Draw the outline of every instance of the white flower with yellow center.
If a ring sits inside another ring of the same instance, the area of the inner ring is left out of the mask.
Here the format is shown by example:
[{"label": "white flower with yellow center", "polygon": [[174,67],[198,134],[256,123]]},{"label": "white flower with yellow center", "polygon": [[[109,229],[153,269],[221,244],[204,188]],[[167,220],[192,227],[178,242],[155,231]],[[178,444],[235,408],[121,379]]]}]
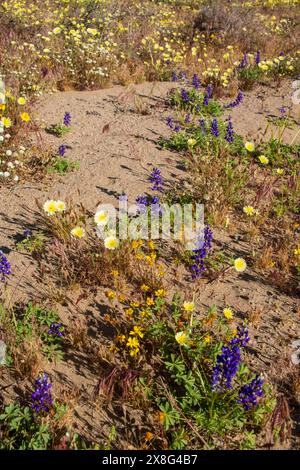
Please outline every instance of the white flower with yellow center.
[{"label": "white flower with yellow center", "polygon": [[112,235],[105,238],[104,243],[105,248],[112,250],[116,249],[119,245],[119,240],[113,235]]},{"label": "white flower with yellow center", "polygon": [[109,218],[109,214],[108,211],[104,210],[101,210],[95,213],[94,220],[97,226],[105,226],[108,222]]},{"label": "white flower with yellow center", "polygon": [[81,238],[85,237],[86,234],[85,229],[79,226],[75,226],[71,231],[71,235],[76,238]]}]

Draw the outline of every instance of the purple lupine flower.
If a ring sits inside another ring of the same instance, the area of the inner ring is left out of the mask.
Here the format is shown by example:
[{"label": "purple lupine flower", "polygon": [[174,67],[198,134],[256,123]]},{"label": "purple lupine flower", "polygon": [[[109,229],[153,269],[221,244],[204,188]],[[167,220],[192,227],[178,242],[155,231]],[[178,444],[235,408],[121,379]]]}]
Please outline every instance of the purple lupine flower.
[{"label": "purple lupine flower", "polygon": [[239,325],[237,328],[237,333],[235,337],[231,340],[229,344],[232,345],[237,345],[240,347],[245,347],[248,343],[250,340],[249,333],[247,328],[245,325],[241,326]]},{"label": "purple lupine flower", "polygon": [[216,364],[213,368],[212,379],[212,387],[214,390],[231,389],[232,387],[232,381],[237,374],[241,359],[241,352],[239,346],[235,345],[231,345],[227,346],[222,346],[222,354],[219,354],[216,359]]},{"label": "purple lupine flower", "polygon": [[255,63],[258,65],[261,61],[261,53],[259,49],[256,54]]},{"label": "purple lupine flower", "polygon": [[205,93],[203,100],[203,104],[204,106],[208,106],[209,102],[209,98],[207,94]]},{"label": "purple lupine flower", "polygon": [[63,328],[62,323],[58,323],[52,322],[50,326],[48,332],[49,335],[60,336],[58,337],[63,337],[64,335],[63,331],[60,330]]},{"label": "purple lupine flower", "polygon": [[182,71],[181,71],[179,75],[179,78],[182,80],[186,80],[187,76],[186,72]]},{"label": "purple lupine flower", "polygon": [[285,55],[286,54],[282,51],[279,53],[279,57],[280,56],[284,57]]},{"label": "purple lupine flower", "polygon": [[232,123],[231,119],[231,115],[230,117],[229,115],[228,122],[226,130],[225,140],[230,143],[232,143],[234,140],[234,132]]},{"label": "purple lupine flower", "polygon": [[151,189],[154,191],[161,191],[163,188],[163,178],[161,174],[161,172],[158,168],[154,167],[149,177],[149,180],[153,185]]},{"label": "purple lupine flower", "polygon": [[212,98],[213,92],[213,86],[210,84],[207,86],[206,93],[208,97],[208,99]]},{"label": "purple lupine flower", "polygon": [[244,98],[244,96],[242,92],[240,90],[237,95],[236,99],[227,105],[225,105],[225,108],[234,108],[241,104]]},{"label": "purple lupine flower", "polygon": [[190,113],[187,113],[184,120],[185,124],[189,124],[190,122],[190,117],[191,117]]},{"label": "purple lupine flower", "polygon": [[200,80],[198,75],[196,74],[194,74],[193,77],[192,82],[192,86],[196,89],[198,90],[200,86]]},{"label": "purple lupine flower", "polygon": [[63,157],[65,154],[67,146],[65,144],[61,144],[58,149],[59,156]]},{"label": "purple lupine flower", "polygon": [[178,77],[176,71],[173,71],[172,74],[172,80],[173,82],[177,82],[178,81]]},{"label": "purple lupine flower", "polygon": [[31,237],[32,233],[30,229],[25,229],[23,233],[23,236],[25,239]]},{"label": "purple lupine flower", "polygon": [[206,226],[204,230],[204,240],[200,239],[196,242],[196,246],[191,257],[193,263],[191,267],[192,278],[195,279],[199,278],[206,269],[205,264],[205,259],[209,251],[211,251],[212,247],[213,234],[209,226]]},{"label": "purple lupine flower", "polygon": [[181,129],[180,125],[176,124],[178,125],[175,125],[174,130],[174,132],[180,132],[181,130]]},{"label": "purple lupine flower", "polygon": [[172,117],[170,115],[168,118],[167,116],[166,122],[167,126],[171,129],[173,129],[174,125],[174,122]]},{"label": "purple lupine flower", "polygon": [[256,406],[258,402],[258,398],[264,396],[264,392],[262,388],[264,382],[262,378],[257,374],[256,377],[248,384],[243,385],[240,389],[239,393],[239,397],[236,403],[242,404],[246,410],[249,410]]},{"label": "purple lupine flower", "polygon": [[281,118],[282,116],[283,118],[286,113],[286,109],[283,105],[280,109]]},{"label": "purple lupine flower", "polygon": [[242,60],[241,61],[238,67],[242,69],[244,69],[248,64],[247,54],[245,53]]},{"label": "purple lupine flower", "polygon": [[63,123],[66,127],[70,127],[71,125],[71,114],[68,112],[66,112],[64,116]]},{"label": "purple lupine flower", "polygon": [[53,399],[50,390],[52,388],[52,384],[50,383],[48,375],[46,373],[42,373],[35,381],[35,391],[31,394],[31,398],[32,402],[31,407],[38,413],[42,411],[49,412],[51,406],[53,402]]},{"label": "purple lupine flower", "polygon": [[11,273],[11,266],[9,262],[3,252],[0,249],[0,282],[4,282],[7,276],[9,276]]},{"label": "purple lupine flower", "polygon": [[218,120],[215,118],[214,118],[211,125],[211,133],[217,138],[218,138],[220,134],[219,133]]},{"label": "purple lupine flower", "polygon": [[189,98],[190,100],[188,92],[183,88],[181,90],[181,97],[183,101],[187,103],[188,101],[189,103]]}]

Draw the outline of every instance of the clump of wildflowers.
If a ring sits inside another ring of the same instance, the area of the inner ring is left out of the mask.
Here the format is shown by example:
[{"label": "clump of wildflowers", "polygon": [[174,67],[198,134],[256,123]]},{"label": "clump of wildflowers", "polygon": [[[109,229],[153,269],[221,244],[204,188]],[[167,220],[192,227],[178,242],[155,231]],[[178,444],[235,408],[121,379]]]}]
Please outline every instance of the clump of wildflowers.
[{"label": "clump of wildflowers", "polygon": [[31,407],[38,413],[42,411],[49,412],[51,406],[53,402],[53,399],[51,393],[52,384],[50,383],[48,375],[46,373],[42,373],[35,381],[35,389],[31,396],[32,402]]},{"label": "clump of wildflowers", "polygon": [[264,381],[258,374],[250,383],[242,386],[239,392],[239,397],[237,401],[238,403],[243,405],[246,410],[249,410],[258,404],[258,398],[264,396],[264,393],[262,388]]},{"label": "clump of wildflowers", "polygon": [[9,262],[3,252],[0,249],[0,282],[4,282],[6,277],[10,275],[11,273],[11,266]]}]

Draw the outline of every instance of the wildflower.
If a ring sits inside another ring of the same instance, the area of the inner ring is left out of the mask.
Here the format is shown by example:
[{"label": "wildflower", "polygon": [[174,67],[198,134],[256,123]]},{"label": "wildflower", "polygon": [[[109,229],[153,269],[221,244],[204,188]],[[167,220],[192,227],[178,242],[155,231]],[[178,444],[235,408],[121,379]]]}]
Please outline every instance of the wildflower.
[{"label": "wildflower", "polygon": [[212,97],[213,93],[213,86],[209,84],[207,87],[206,92],[206,94],[209,100]]},{"label": "wildflower", "polygon": [[205,344],[209,344],[211,341],[211,336],[210,335],[206,335],[203,339],[203,340]]},{"label": "wildflower", "polygon": [[30,117],[28,113],[26,112],[22,112],[20,116],[22,121],[27,123],[28,122],[30,121]]},{"label": "wildflower", "polygon": [[9,262],[1,249],[0,251],[0,281],[3,282],[4,282],[7,275],[8,277],[11,273],[11,266]]},{"label": "wildflower", "polygon": [[185,332],[179,332],[175,335],[175,339],[178,343],[178,344],[182,345],[186,344],[187,340],[187,336]]},{"label": "wildflower", "polygon": [[231,340],[229,344],[232,345],[236,345],[243,348],[247,345],[250,340],[249,333],[247,327],[243,325],[244,326],[238,326],[235,332],[232,340]]},{"label": "wildflower", "polygon": [[63,123],[66,127],[70,127],[71,125],[71,114],[68,112],[66,112],[63,119]]},{"label": "wildflower", "polygon": [[108,297],[106,298],[113,299],[114,299],[116,295],[117,294],[113,291],[109,291],[104,294]]},{"label": "wildflower", "polygon": [[241,359],[241,354],[239,346],[235,345],[230,345],[226,346],[222,346],[222,354],[217,355],[216,364],[213,369],[212,380],[212,387],[219,390],[224,388],[228,389],[232,389],[232,381],[236,375],[238,370]]},{"label": "wildflower", "polygon": [[71,231],[71,235],[76,238],[81,238],[85,237],[86,234],[85,229],[79,226],[75,226]]},{"label": "wildflower", "polygon": [[156,303],[154,301],[151,297],[147,297],[146,302],[146,303],[148,306],[152,306]]},{"label": "wildflower", "polygon": [[172,74],[172,80],[173,82],[177,82],[178,81],[178,77],[176,71],[173,71]]},{"label": "wildflower", "polygon": [[149,180],[153,185],[151,189],[154,191],[161,191],[163,188],[163,179],[161,175],[161,171],[157,168],[154,167],[149,177]]},{"label": "wildflower", "polygon": [[191,312],[195,310],[195,303],[193,302],[186,301],[183,303],[183,307],[185,311]]},{"label": "wildflower", "polygon": [[183,101],[187,103],[188,101],[189,103],[189,98],[190,100],[188,93],[185,89],[182,88],[181,91],[181,97]]},{"label": "wildflower", "polygon": [[247,54],[245,53],[242,60],[239,65],[239,68],[243,69],[244,68],[248,65],[248,63]]},{"label": "wildflower", "polygon": [[135,311],[131,308],[127,308],[129,309],[125,309],[125,311],[124,311],[126,316],[131,317],[132,317],[132,316],[134,312]]},{"label": "wildflower", "polygon": [[197,140],[193,138],[189,138],[187,142],[188,146],[188,147],[192,148],[197,144]]},{"label": "wildflower", "polygon": [[150,287],[144,284],[139,288],[144,292],[146,292],[150,290]]},{"label": "wildflower", "polygon": [[294,255],[299,256],[300,256],[300,248],[296,248],[294,251]]},{"label": "wildflower", "polygon": [[17,101],[19,105],[24,105],[26,103],[26,99],[23,97],[19,97]]},{"label": "wildflower", "polygon": [[140,327],[136,326],[134,326],[133,331],[130,332],[130,335],[135,335],[141,337],[139,338],[143,338],[144,337],[144,333],[141,331],[143,331]]},{"label": "wildflower", "polygon": [[209,251],[211,251],[212,247],[213,234],[210,228],[207,225],[204,230],[204,241],[201,237],[196,243],[196,247],[193,251],[193,254],[191,258],[193,262],[191,269],[193,280],[201,276],[202,272],[206,269],[205,264],[205,259]]},{"label": "wildflower", "polygon": [[63,328],[62,323],[58,323],[52,322],[50,326],[48,332],[49,335],[60,336],[58,337],[63,337],[64,335],[63,331],[61,331],[61,328]]},{"label": "wildflower", "polygon": [[185,124],[189,124],[190,122],[190,113],[187,113],[185,117],[184,122]]},{"label": "wildflower", "polygon": [[230,143],[232,143],[234,140],[234,134],[233,127],[231,119],[231,118],[229,115],[228,122],[226,130],[225,140]]},{"label": "wildflower", "polygon": [[234,262],[234,266],[237,272],[243,272],[245,271],[247,266],[246,261],[242,258],[236,258]]},{"label": "wildflower", "polygon": [[204,95],[203,102],[203,106],[208,106],[209,102],[209,98],[206,92]]},{"label": "wildflower", "polygon": [[242,386],[239,391],[239,397],[236,403],[242,404],[246,410],[249,410],[258,404],[258,398],[264,396],[264,393],[262,388],[264,381],[258,374],[250,383]]},{"label": "wildflower", "polygon": [[3,117],[2,120],[3,126],[6,128],[10,128],[12,124],[11,119],[8,117]]},{"label": "wildflower", "polygon": [[255,146],[253,142],[246,141],[248,142],[245,143],[245,147],[248,152],[253,152],[255,150]]},{"label": "wildflower", "polygon": [[258,157],[261,164],[265,165],[269,163],[269,160],[266,156],[262,155]]},{"label": "wildflower", "polygon": [[57,200],[56,203],[56,207],[58,212],[62,212],[66,210],[66,206],[65,202],[61,201],[62,200]]},{"label": "wildflower", "polygon": [[227,319],[232,319],[233,317],[233,313],[231,309],[229,308],[224,308],[223,311],[224,317]]},{"label": "wildflower", "polygon": [[160,298],[165,296],[166,294],[165,290],[163,289],[159,289],[155,291],[155,295],[156,297],[160,297]]},{"label": "wildflower", "polygon": [[49,378],[47,374],[43,372],[35,381],[35,390],[31,395],[32,403],[31,407],[38,413],[42,411],[48,412],[53,402],[53,399],[51,395],[50,389],[52,388],[52,384],[49,382]]},{"label": "wildflower", "polygon": [[256,54],[255,63],[258,65],[261,61],[261,54],[259,49]]},{"label": "wildflower", "polygon": [[234,108],[238,106],[240,104],[241,104],[244,98],[244,96],[242,92],[240,91],[237,96],[236,99],[224,107],[227,108]]},{"label": "wildflower", "polygon": [[217,138],[218,138],[220,134],[219,135],[218,121],[215,117],[212,122],[211,129],[211,133]]},{"label": "wildflower", "polygon": [[58,151],[59,155],[59,156],[63,157],[65,155],[66,149],[67,148],[65,144],[61,144],[59,147]]},{"label": "wildflower", "polygon": [[57,213],[57,202],[54,200],[48,200],[44,203],[43,207],[44,211],[49,215],[53,215],[56,211]]},{"label": "wildflower", "polygon": [[30,229],[25,229],[23,233],[23,237],[26,238],[27,238],[31,237],[32,233]]},{"label": "wildflower", "polygon": [[276,172],[278,175],[282,175],[284,172],[285,171],[281,168],[277,168],[276,171]]},{"label": "wildflower", "polygon": [[95,213],[94,220],[97,226],[105,226],[108,222],[109,218],[109,214],[108,211],[102,210],[101,210]]},{"label": "wildflower", "polygon": [[119,245],[119,241],[115,236],[111,235],[111,236],[105,238],[104,243],[105,248],[112,250],[116,249]]},{"label": "wildflower", "polygon": [[196,89],[198,90],[200,86],[200,80],[197,74],[194,74],[193,77],[192,82],[192,86]]},{"label": "wildflower", "polygon": [[139,342],[137,338],[135,337],[129,337],[127,341],[126,346],[127,346],[131,348],[138,348],[139,346]]},{"label": "wildflower", "polygon": [[174,122],[173,118],[169,116],[168,118],[167,116],[166,122],[167,126],[171,129],[175,128],[174,127]]},{"label": "wildflower", "polygon": [[255,209],[251,206],[245,206],[243,207],[243,211],[246,215],[250,216],[253,216],[255,213]]}]

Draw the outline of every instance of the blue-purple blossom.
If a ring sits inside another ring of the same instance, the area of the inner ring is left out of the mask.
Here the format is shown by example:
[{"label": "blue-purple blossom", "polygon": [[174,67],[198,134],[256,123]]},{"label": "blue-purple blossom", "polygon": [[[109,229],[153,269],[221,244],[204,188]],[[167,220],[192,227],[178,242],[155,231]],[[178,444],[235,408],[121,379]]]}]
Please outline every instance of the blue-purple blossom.
[{"label": "blue-purple blossom", "polygon": [[187,103],[188,101],[189,103],[189,95],[187,91],[187,89],[186,91],[183,87],[181,90],[181,97],[183,101]]},{"label": "blue-purple blossom", "polygon": [[241,347],[245,347],[248,343],[250,340],[249,333],[247,327],[243,325],[244,326],[240,326],[240,324],[237,328],[237,333],[233,339],[231,340],[229,344],[232,345],[237,345]]},{"label": "blue-purple blossom", "polygon": [[256,406],[258,402],[258,398],[264,396],[264,392],[262,387],[264,382],[262,378],[258,375],[248,384],[246,384],[241,387],[239,393],[239,397],[236,403],[242,404],[246,410],[249,410]]},{"label": "blue-purple blossom", "polygon": [[283,105],[280,109],[281,118],[282,117],[286,114],[286,109]]},{"label": "blue-purple blossom", "polygon": [[239,65],[239,68],[244,69],[248,64],[247,54],[245,53],[242,60],[241,61]]},{"label": "blue-purple blossom", "polygon": [[67,146],[65,144],[61,144],[58,149],[59,156],[63,157],[65,154]]},{"label": "blue-purple blossom", "polygon": [[215,118],[214,118],[211,125],[211,133],[217,138],[218,138],[220,134],[219,133],[218,120]]},{"label": "blue-purple blossom", "polygon": [[163,188],[163,178],[161,174],[161,172],[158,168],[154,167],[149,177],[149,180],[153,185],[151,189],[154,191],[161,191]]},{"label": "blue-purple blossom", "polygon": [[25,229],[23,233],[23,237],[26,238],[27,238],[31,237],[32,233],[30,229]]},{"label": "blue-purple blossom", "polygon": [[192,278],[195,279],[199,278],[206,269],[205,264],[205,259],[208,253],[211,251],[212,247],[213,234],[209,226],[206,226],[204,230],[204,235],[202,240],[202,237],[196,242],[196,246],[191,257],[192,263],[191,268]]},{"label": "blue-purple blossom", "polygon": [[177,82],[178,81],[178,77],[176,71],[173,71],[172,74],[172,80],[173,82]]},{"label": "blue-purple blossom", "polygon": [[228,122],[226,130],[225,140],[230,143],[232,143],[234,140],[234,132],[232,123],[231,118],[229,115]]},{"label": "blue-purple blossom", "polygon": [[11,266],[9,262],[3,252],[0,249],[0,282],[4,282],[7,276],[9,276],[11,273]]},{"label": "blue-purple blossom", "polygon": [[179,124],[177,124],[176,126],[175,124],[174,131],[175,132],[180,132],[181,130],[181,128]]},{"label": "blue-purple blossom", "polygon": [[64,116],[63,123],[66,127],[70,127],[71,125],[71,114],[68,112],[66,112]]},{"label": "blue-purple blossom", "polygon": [[206,93],[209,99],[212,98],[213,92],[213,86],[210,84],[207,86]]},{"label": "blue-purple blossom", "polygon": [[239,346],[235,345],[230,345],[226,346],[222,346],[222,353],[218,355],[216,360],[216,364],[213,369],[212,380],[212,386],[214,390],[231,389],[232,387],[232,381],[237,374],[241,359],[241,352]]},{"label": "blue-purple blossom", "polygon": [[185,124],[189,124],[191,119],[191,117],[190,113],[187,113],[184,120]]},{"label": "blue-purple blossom", "polygon": [[51,406],[53,402],[53,399],[51,393],[52,384],[50,383],[48,375],[45,373],[43,373],[35,380],[34,391],[31,395],[32,402],[31,407],[38,413],[42,411],[49,412]]},{"label": "blue-purple blossom", "polygon": [[256,54],[255,63],[258,65],[261,61],[261,53],[259,49]]},{"label": "blue-purple blossom", "polygon": [[170,115],[168,118],[167,116],[166,122],[167,126],[171,129],[173,129],[174,125],[174,121],[172,117]]},{"label": "blue-purple blossom", "polygon": [[238,106],[243,101],[244,97],[243,93],[240,90],[237,95],[236,99],[224,107],[227,108],[234,108]]},{"label": "blue-purple blossom", "polygon": [[63,328],[62,323],[58,323],[52,322],[50,326],[48,332],[49,335],[52,335],[60,337],[64,336],[64,332],[60,330]]},{"label": "blue-purple blossom", "polygon": [[200,80],[198,75],[196,74],[194,74],[193,77],[192,82],[192,86],[196,89],[198,90],[200,86]]}]

